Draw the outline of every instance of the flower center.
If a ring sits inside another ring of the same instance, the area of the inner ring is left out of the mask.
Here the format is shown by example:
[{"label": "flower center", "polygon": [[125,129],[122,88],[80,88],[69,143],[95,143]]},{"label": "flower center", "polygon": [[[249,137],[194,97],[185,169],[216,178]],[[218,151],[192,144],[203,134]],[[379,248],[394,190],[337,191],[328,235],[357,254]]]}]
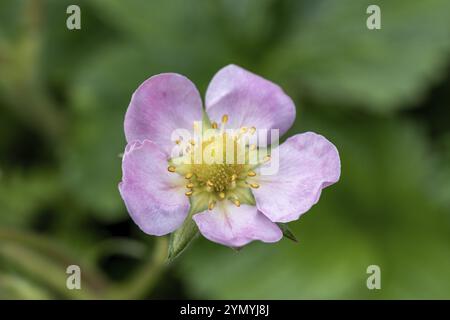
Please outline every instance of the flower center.
[{"label": "flower center", "polygon": [[[220,128],[216,123],[212,123],[212,134],[203,134],[197,140],[193,139],[184,144],[186,154],[179,158],[172,159],[168,168],[169,172],[175,172],[185,177],[187,181],[185,195],[194,199],[201,199],[207,203],[207,207],[212,210],[218,201],[230,201],[239,207],[241,203],[255,204],[250,188],[259,188],[259,184],[256,182],[257,174],[255,170],[262,162],[258,160],[258,151],[255,144],[249,144],[250,138],[257,130],[253,127],[249,129],[245,127],[233,131],[233,133],[225,132],[225,125],[228,120],[228,116],[224,114]],[[267,156],[263,161],[267,161],[271,157]],[[177,145],[182,143],[177,139]]]}]

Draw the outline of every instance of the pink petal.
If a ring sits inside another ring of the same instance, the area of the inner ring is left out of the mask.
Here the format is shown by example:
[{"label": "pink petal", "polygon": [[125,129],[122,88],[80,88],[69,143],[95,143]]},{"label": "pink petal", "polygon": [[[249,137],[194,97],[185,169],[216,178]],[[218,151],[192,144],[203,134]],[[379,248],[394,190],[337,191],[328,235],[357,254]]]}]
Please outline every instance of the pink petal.
[{"label": "pink petal", "polygon": [[183,191],[183,187],[184,179],[180,175],[168,172],[167,167],[167,157],[163,151],[154,143],[146,139],[144,142],[134,142],[128,145],[125,152],[122,165],[123,175],[122,181],[119,185],[120,192],[130,215],[136,224],[146,233],[153,235],[163,235],[171,232],[177,229],[183,222],[187,215],[189,208],[189,202]]},{"label": "pink petal", "polygon": [[219,202],[213,210],[200,213],[192,216],[203,236],[212,241],[231,247],[240,247],[245,245],[254,240],[259,240],[265,242],[278,242],[282,237],[282,233],[280,229],[276,224],[272,222],[257,210],[255,206],[243,205],[237,207],[230,203]]},{"label": "pink petal", "polygon": [[170,154],[174,144],[171,140],[171,135],[175,129],[186,129],[192,131],[194,121],[201,121],[202,117],[202,103],[201,98],[194,84],[188,79],[181,75],[173,73],[167,73],[154,76],[148,79],[137,89],[133,95],[125,117],[125,133],[127,141],[142,140],[148,139],[154,142],[161,147],[166,154]]},{"label": "pink petal", "polygon": [[261,186],[253,191],[258,209],[274,222],[287,222],[296,220],[313,206],[319,199],[322,189],[338,181],[340,176],[340,161],[338,151],[334,145],[322,136],[311,132],[298,134],[290,138],[279,147],[279,169],[277,174],[262,176],[257,181]]},{"label": "pink petal", "polygon": [[210,83],[206,93],[206,110],[212,121],[220,122],[222,115],[226,114],[230,117],[227,127],[231,128],[250,127],[255,127],[258,129],[280,129],[280,136],[292,126],[295,118],[295,106],[292,100],[284,92],[279,86],[265,79],[235,65],[228,65],[217,72]]}]

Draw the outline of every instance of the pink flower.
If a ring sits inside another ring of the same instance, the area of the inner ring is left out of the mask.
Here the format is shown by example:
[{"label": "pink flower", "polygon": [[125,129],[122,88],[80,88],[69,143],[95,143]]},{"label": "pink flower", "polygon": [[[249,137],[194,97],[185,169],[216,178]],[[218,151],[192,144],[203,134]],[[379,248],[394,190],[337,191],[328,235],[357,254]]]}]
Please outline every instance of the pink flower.
[{"label": "pink flower", "polygon": [[[336,147],[322,136],[311,132],[294,135],[271,151],[279,153],[279,169],[274,175],[261,175],[262,168],[270,163],[271,159],[267,158],[256,165],[244,164],[176,164],[171,156],[174,146],[187,141],[173,140],[173,131],[183,128],[192,132],[195,123],[203,120],[202,100],[193,82],[178,74],[167,73],[154,76],[145,81],[133,95],[125,117],[125,133],[128,144],[123,157],[123,179],[119,186],[121,195],[133,220],[147,234],[160,236],[173,232],[181,226],[187,217],[194,220],[201,234],[212,241],[232,247],[241,247],[254,240],[269,242],[279,241],[283,234],[277,223],[296,220],[318,202],[322,189],[338,181],[340,174],[340,160]],[[295,107],[291,99],[275,84],[234,65],[229,65],[220,70],[213,78],[206,92],[205,108],[213,129],[222,135],[225,127],[252,133],[260,128],[278,129],[281,135],[291,127],[295,118]],[[197,146],[204,146],[209,141],[201,140],[190,141],[191,146],[186,148],[190,153]],[[246,153],[253,147],[246,145]]]}]

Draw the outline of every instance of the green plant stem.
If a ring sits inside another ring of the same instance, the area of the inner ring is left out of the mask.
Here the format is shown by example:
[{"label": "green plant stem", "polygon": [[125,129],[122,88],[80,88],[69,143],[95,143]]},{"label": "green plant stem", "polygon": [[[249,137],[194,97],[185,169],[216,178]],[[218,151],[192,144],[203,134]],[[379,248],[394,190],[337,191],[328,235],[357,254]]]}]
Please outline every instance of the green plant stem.
[{"label": "green plant stem", "polygon": [[115,285],[109,290],[109,294],[105,298],[112,299],[137,299],[142,298],[153,289],[164,270],[166,265],[168,245],[168,241],[167,237],[158,237],[154,246],[153,253],[149,258],[132,277],[122,284]]},{"label": "green plant stem", "polygon": [[[7,259],[12,261],[23,269],[26,269],[27,273],[33,273],[45,275],[49,265],[58,266],[61,273],[65,275],[65,268],[71,264],[79,265],[78,261],[62,247],[55,244],[43,237],[34,234],[22,232],[17,230],[0,228],[0,249],[3,249],[2,253]],[[82,267],[83,281],[85,287],[82,291],[90,292],[87,296],[92,297],[99,296],[109,288],[107,280],[99,273],[94,270],[83,265]],[[52,279],[44,277],[40,280],[47,283],[53,287],[55,284]],[[63,294],[69,294],[66,288]],[[61,283],[65,288],[65,280]],[[11,245],[15,246],[13,251]],[[40,263],[35,263],[35,261],[40,261]]]}]

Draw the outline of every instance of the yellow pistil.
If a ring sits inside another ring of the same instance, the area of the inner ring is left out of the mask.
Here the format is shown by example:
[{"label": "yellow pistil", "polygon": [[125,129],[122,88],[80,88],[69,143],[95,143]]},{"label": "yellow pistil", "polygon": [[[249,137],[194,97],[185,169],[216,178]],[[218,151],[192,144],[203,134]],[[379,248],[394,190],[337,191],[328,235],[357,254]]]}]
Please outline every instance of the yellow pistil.
[{"label": "yellow pistil", "polygon": [[[229,115],[223,114],[221,122],[212,122],[210,126],[214,129],[221,128],[210,135],[198,136],[194,139],[184,139],[180,136],[175,142],[182,145],[186,152],[182,158],[170,160],[168,170],[172,172],[176,172],[186,178],[185,188],[185,196],[192,197],[190,201],[195,203],[200,200],[200,207],[206,207],[211,211],[219,201],[228,200],[239,208],[241,200],[237,197],[242,195],[243,203],[252,204],[251,189],[259,188],[258,184],[253,182],[250,178],[258,176],[255,168],[264,162],[260,160],[256,167],[250,160],[250,150],[257,150],[257,144],[249,144],[241,139],[246,134],[256,132],[256,127],[244,126],[238,129],[238,135],[234,132],[230,135],[224,130],[229,119]],[[266,156],[265,161],[270,160],[270,156]],[[174,160],[182,160],[180,164]],[[205,160],[213,158],[213,161]],[[228,152],[233,153],[228,156]],[[211,157],[206,159],[206,155]],[[244,154],[237,153],[244,152]]]}]

